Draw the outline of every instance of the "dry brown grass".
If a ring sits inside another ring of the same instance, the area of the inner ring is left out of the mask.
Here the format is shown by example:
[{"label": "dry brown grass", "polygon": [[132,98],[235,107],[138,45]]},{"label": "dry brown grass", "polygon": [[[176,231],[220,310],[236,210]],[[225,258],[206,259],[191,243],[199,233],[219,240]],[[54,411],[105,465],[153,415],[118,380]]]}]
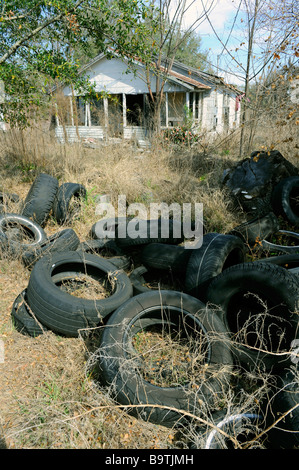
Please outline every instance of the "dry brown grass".
[{"label": "dry brown grass", "polygon": [[[5,362],[0,365],[0,421],[8,448],[66,448],[161,449],[186,447],[186,439],[176,440],[174,431],[133,418],[112,401],[106,390],[95,384],[86,364],[98,340],[98,331],[93,334],[89,345],[81,338],[64,338],[49,332],[35,338],[25,336],[16,331],[11,320],[11,308],[18,294],[27,286],[30,273],[19,260],[1,256],[0,261],[0,296],[1,300],[0,337],[5,346]],[[167,202],[203,202],[206,231],[228,231],[242,220],[243,215],[232,212],[230,202],[218,183],[224,169],[236,162],[239,156],[231,141],[226,141],[226,146],[203,149],[199,147],[189,150],[166,148],[157,141],[150,151],[141,152],[129,143],[88,148],[78,144],[70,145],[59,145],[47,130],[34,127],[24,132],[12,131],[0,137],[0,190],[16,193],[24,199],[36,175],[41,171],[57,176],[60,182],[79,182],[87,188],[88,195],[79,217],[71,224],[82,242],[87,239],[91,227],[98,219],[95,213],[96,196],[108,194],[115,203],[119,194],[126,195],[127,202]],[[62,229],[51,217],[45,229],[50,234]],[[249,408],[257,395],[244,393],[243,408]],[[20,205],[8,203],[7,212],[18,212]],[[228,404],[232,397],[228,394],[227,398]]]}]

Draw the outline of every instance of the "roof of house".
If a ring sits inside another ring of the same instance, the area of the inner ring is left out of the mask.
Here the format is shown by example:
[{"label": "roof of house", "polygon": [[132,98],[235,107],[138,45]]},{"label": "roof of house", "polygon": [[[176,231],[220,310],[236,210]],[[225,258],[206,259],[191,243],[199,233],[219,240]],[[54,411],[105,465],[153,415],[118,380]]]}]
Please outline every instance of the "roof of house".
[{"label": "roof of house", "polygon": [[[173,81],[177,83],[191,85],[191,88],[204,89],[210,89],[211,87],[203,83],[197,79],[185,75],[173,70],[168,70],[167,67],[161,66],[158,68],[166,75],[168,79]],[[81,73],[92,67],[96,63],[101,60],[108,56],[104,53],[101,53],[93,59],[80,70]],[[137,58],[134,58],[133,63],[141,67],[145,67],[142,61]],[[111,51],[111,53],[118,58],[125,61],[125,59],[123,58],[114,51]],[[158,69],[155,63],[153,63],[152,69],[154,72]]]},{"label": "roof of house", "polygon": [[221,77],[215,74],[212,74],[208,72],[203,71],[182,63],[183,62],[174,61],[173,64],[172,69],[179,69],[186,73],[194,79],[198,78],[222,87],[229,89],[234,92],[238,94],[244,93],[233,85],[228,83]]},{"label": "roof of house", "polygon": [[165,72],[168,76],[173,77],[181,81],[189,84],[199,89],[211,89],[211,87],[205,84],[204,84],[198,80],[196,80],[190,76],[186,76],[177,72],[173,70],[168,70],[164,69]]},{"label": "roof of house", "polygon": [[[237,94],[243,93],[232,85],[226,83],[223,78],[216,75],[201,71],[174,60],[171,70],[167,68],[167,59],[163,61],[164,65],[159,67],[160,71],[164,72],[167,79],[176,83],[183,85],[191,91],[195,89],[202,90],[209,90],[214,84],[230,90]],[[92,67],[94,64],[108,56],[108,54],[100,53],[80,69],[81,74]],[[112,55],[126,62],[126,60],[114,51],[109,51]],[[142,61],[136,58],[132,61],[140,67],[144,67]],[[153,72],[158,69],[154,61],[152,68]]]}]

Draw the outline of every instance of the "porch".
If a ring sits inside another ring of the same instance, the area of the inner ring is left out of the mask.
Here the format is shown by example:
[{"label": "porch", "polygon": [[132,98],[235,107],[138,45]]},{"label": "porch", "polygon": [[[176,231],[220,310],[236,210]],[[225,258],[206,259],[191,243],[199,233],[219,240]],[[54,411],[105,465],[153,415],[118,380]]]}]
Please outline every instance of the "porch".
[{"label": "porch", "polygon": [[[147,147],[152,126],[152,117],[150,100],[148,94],[128,94],[122,93],[101,97],[97,100],[85,101],[82,97],[68,96],[59,97],[55,112],[55,134],[58,141],[62,143],[66,140],[70,143],[87,140],[105,141],[110,137],[120,138],[128,140],[135,139],[140,146]],[[203,116],[203,92],[165,92],[161,110],[161,128],[169,128],[182,125],[191,117],[193,123],[199,125]]]}]

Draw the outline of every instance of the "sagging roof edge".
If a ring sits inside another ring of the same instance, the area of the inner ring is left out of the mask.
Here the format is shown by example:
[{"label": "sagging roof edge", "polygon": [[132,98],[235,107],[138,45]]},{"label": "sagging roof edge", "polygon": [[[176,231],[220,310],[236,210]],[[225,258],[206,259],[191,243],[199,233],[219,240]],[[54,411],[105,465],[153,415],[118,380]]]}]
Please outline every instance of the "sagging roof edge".
[{"label": "sagging roof edge", "polygon": [[[209,82],[213,85],[218,85],[231,91],[237,94],[242,94],[243,92],[236,87],[230,84],[227,84],[222,77],[205,72],[200,71],[197,69],[186,65],[178,61],[174,61],[173,66],[180,68],[188,72],[191,72],[190,75],[195,75]],[[172,69],[170,71],[165,67],[160,67],[164,69],[168,80],[181,85],[192,91],[193,89],[201,90],[208,90],[212,88],[212,86],[207,85],[191,77],[186,76],[177,72]],[[80,68],[79,73],[80,74],[84,73],[99,61],[107,57],[108,53],[100,53],[85,65]],[[124,62],[129,63],[128,59],[122,57],[115,51],[110,51],[108,52]],[[142,68],[145,67],[141,60],[137,59],[131,61]],[[52,91],[54,91],[59,87],[64,87],[63,82],[59,86],[52,87]],[[164,63],[167,63],[167,59],[164,59]],[[153,70],[155,65],[153,64]]]}]

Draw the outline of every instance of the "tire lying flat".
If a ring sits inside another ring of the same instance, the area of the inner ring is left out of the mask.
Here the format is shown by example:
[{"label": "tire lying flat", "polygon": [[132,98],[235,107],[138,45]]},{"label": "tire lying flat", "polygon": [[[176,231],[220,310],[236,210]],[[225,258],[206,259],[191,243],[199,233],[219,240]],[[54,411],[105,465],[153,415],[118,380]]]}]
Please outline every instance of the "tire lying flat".
[{"label": "tire lying flat", "polygon": [[123,269],[125,270],[130,268],[132,262],[130,258],[119,248],[113,240],[105,239],[101,240],[97,239],[94,239],[83,242],[81,242],[76,250],[88,253],[98,255],[106,259],[113,264],[119,269]]},{"label": "tire lying flat", "polygon": [[164,244],[156,243],[151,243],[144,247],[141,253],[141,260],[144,265],[149,268],[159,269],[164,270],[169,270],[176,273],[185,273],[187,266],[189,260],[193,249],[186,249],[182,246]]},{"label": "tire lying flat", "polygon": [[[132,405],[131,411],[133,415],[152,422],[170,427],[184,419],[184,411],[198,414],[207,406],[216,406],[215,402],[225,391],[230,379],[233,361],[229,345],[226,340],[227,331],[220,319],[208,310],[202,302],[188,295],[174,291],[167,291],[163,290],[137,295],[128,301],[111,315],[104,328],[99,349],[96,353],[102,382],[107,386],[112,387],[114,397],[120,404]],[[146,380],[140,371],[140,355],[133,346],[133,338],[141,332],[150,328],[156,328],[174,333],[181,329],[180,333],[193,336],[192,341],[194,346],[200,341],[207,340],[208,345],[202,366],[205,372],[202,378],[196,377],[199,383],[194,389],[191,384],[171,386],[167,387],[155,385]]]},{"label": "tire lying flat", "polygon": [[104,218],[93,224],[90,230],[89,235],[92,239],[103,240],[107,238],[111,240],[115,239],[117,226],[120,224],[127,224],[130,220],[130,218],[124,217],[113,217],[109,218]]},{"label": "tire lying flat", "polygon": [[[107,315],[116,309],[133,295],[132,285],[127,275],[121,270],[117,270],[113,264],[95,255],[70,251],[44,256],[35,264],[31,273],[27,289],[28,304],[38,319],[52,331],[67,336],[77,337],[80,331],[101,324]],[[108,297],[97,299],[86,299],[74,296],[63,290],[55,283],[54,278],[58,276],[60,282],[64,279],[76,278],[87,274],[100,283],[105,283],[110,292]]]},{"label": "tire lying flat", "polygon": [[115,228],[115,240],[118,246],[128,249],[152,243],[159,243],[178,244],[183,242],[184,238],[181,232],[181,224],[174,220],[170,219],[157,219],[149,220],[135,219],[129,220],[119,223]]},{"label": "tire lying flat", "polygon": [[263,250],[267,252],[282,253],[299,253],[299,246],[298,242],[299,238],[299,233],[284,230],[280,230],[277,232],[277,236],[284,236],[288,238],[291,242],[291,240],[296,241],[296,245],[289,245],[273,243],[267,240],[263,239],[261,242],[261,246]]},{"label": "tire lying flat", "polygon": [[270,256],[265,258],[261,258],[258,260],[252,262],[261,262],[266,263],[275,264],[289,270],[289,271],[295,268],[299,268],[299,253],[284,253],[286,254],[282,254],[275,256]]}]

